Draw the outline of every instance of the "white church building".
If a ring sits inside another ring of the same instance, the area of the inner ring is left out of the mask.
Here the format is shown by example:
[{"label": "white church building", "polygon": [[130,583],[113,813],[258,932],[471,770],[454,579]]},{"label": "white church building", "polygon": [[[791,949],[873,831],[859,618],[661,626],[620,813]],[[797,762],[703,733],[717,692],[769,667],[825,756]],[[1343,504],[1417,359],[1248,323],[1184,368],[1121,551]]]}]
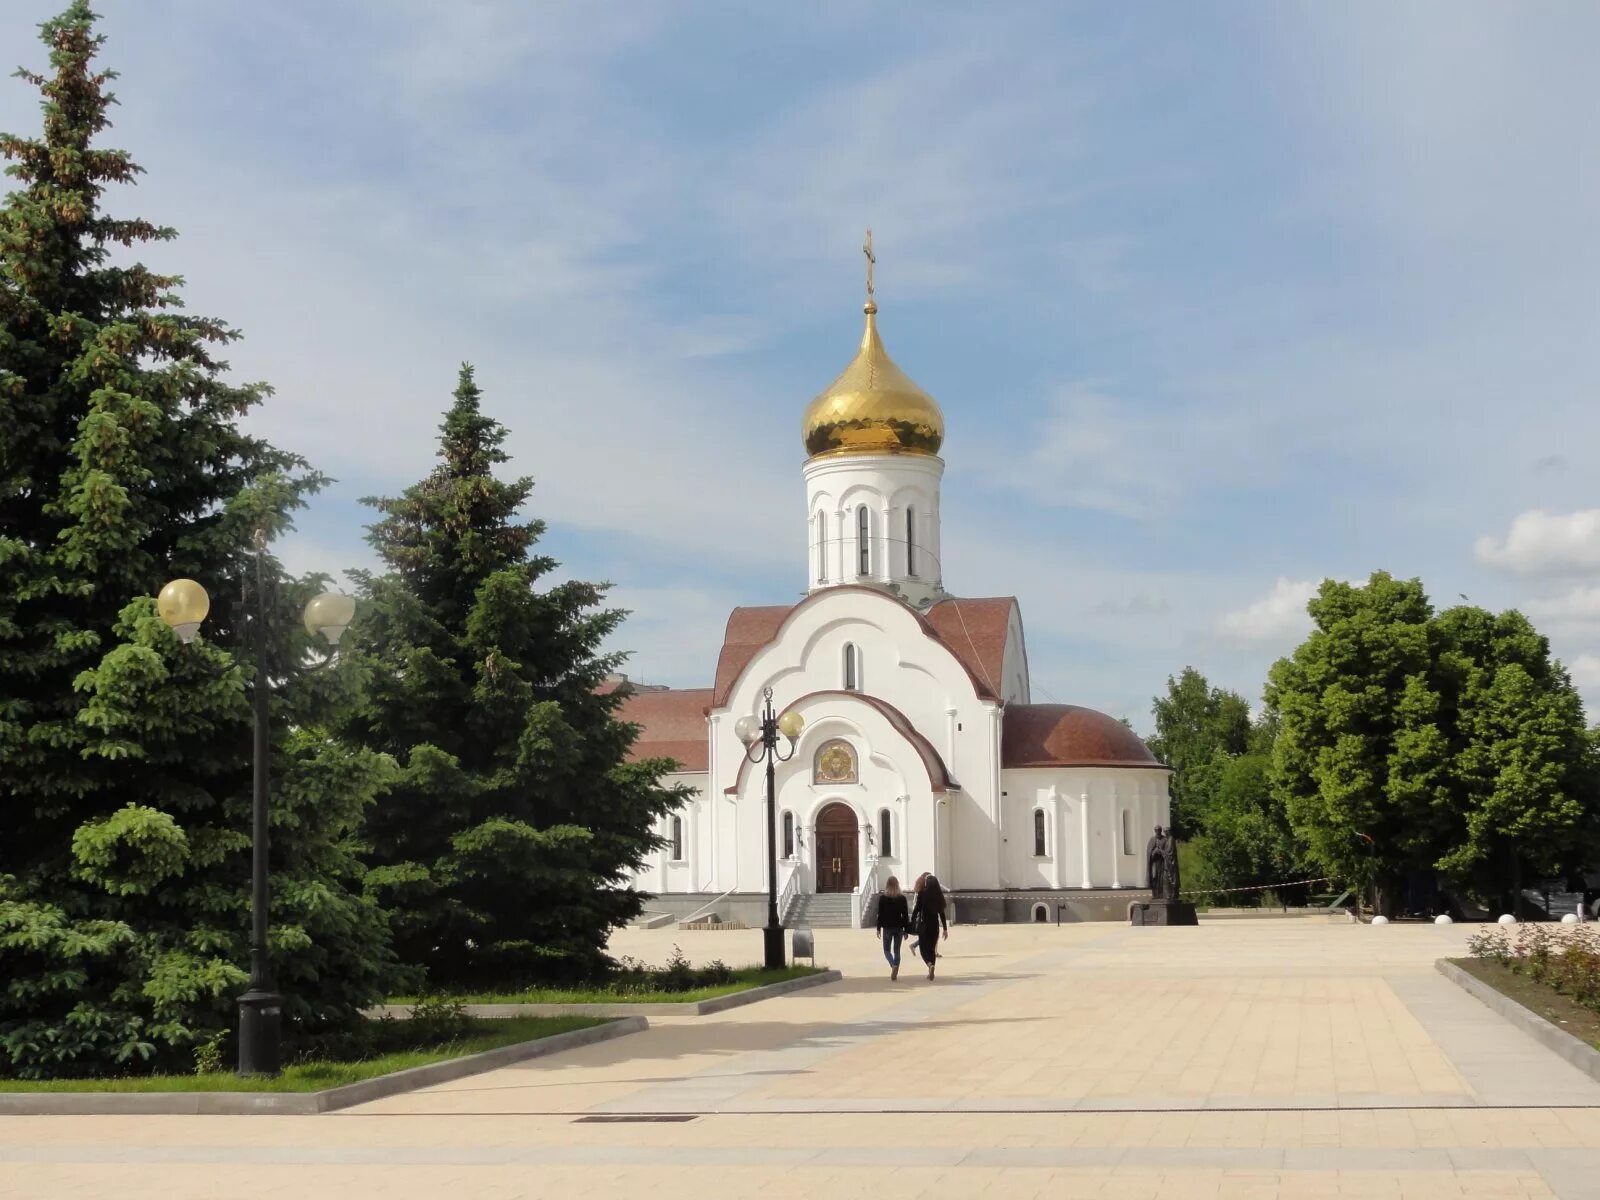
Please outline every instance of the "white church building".
[{"label": "white church building", "polygon": [[636,876],[651,911],[764,924],[768,881],[765,768],[748,762],[734,724],[759,712],[769,687],[776,710],[802,715],[804,728],[776,775],[778,886],[785,925],[860,924],[888,875],[907,885],[925,870],[942,880],[961,922],[1120,919],[1147,884],[1144,849],[1155,825],[1169,823],[1168,771],[1131,729],[1104,713],[1073,705],[1032,703],[1023,616],[1013,597],[957,598],[943,590],[941,547],[942,414],[936,403],[889,358],[879,337],[869,275],[865,331],[857,354],[837,379],[808,405],[803,419],[807,593],[797,604],[737,608],[730,614],[711,687],[632,690],[621,716],[642,728],[634,756],[673,758],[694,797],[659,828],[665,844]]}]

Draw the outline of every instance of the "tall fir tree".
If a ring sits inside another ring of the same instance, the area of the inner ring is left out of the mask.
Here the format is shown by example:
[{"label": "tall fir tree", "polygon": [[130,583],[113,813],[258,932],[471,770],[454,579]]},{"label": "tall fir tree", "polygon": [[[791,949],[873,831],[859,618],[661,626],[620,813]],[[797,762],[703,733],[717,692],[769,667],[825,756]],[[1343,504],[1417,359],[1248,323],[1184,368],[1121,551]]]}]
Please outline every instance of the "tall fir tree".
[{"label": "tall fir tree", "polygon": [[[128,261],[127,250],[175,236],[172,230],[103,212],[103,191],[139,174],[126,153],[93,145],[108,123],[110,72],[96,70],[95,16],[81,0],[41,27],[53,71],[21,74],[42,92],[42,137],[0,136],[14,186],[0,209],[0,1075],[97,1074],[188,1063],[191,1046],[231,1027],[248,957],[251,658],[241,650],[240,584],[258,536],[277,534],[320,479],[299,459],[239,430],[238,421],[268,393],[264,385],[231,385],[216,351],[237,336],[221,322],[182,313],[177,279]],[[274,945],[291,1038],[347,1026],[390,981],[383,916],[362,892],[352,830],[388,768],[378,757],[343,749],[317,730],[342,698],[339,678],[306,685],[296,678],[306,642],[292,609],[308,592],[270,564],[278,602],[277,759],[273,814]],[[156,617],[152,597],[169,578],[199,579],[214,601],[202,639],[186,647]]]},{"label": "tall fir tree", "polygon": [[638,914],[642,901],[625,876],[658,842],[653,827],[683,796],[658,782],[670,763],[625,761],[637,730],[615,717],[621,697],[602,686],[622,657],[600,649],[625,614],[601,608],[606,588],[578,581],[540,585],[557,563],[533,551],[545,524],[516,518],[531,492],[531,479],[498,480],[506,429],[482,412],[471,366],[464,366],[441,432],[438,467],[397,499],[368,500],[383,514],[368,538],[390,570],[361,578],[367,602],[351,634],[369,681],[366,703],[343,728],[353,743],[396,759],[401,778],[369,817],[370,885],[392,914],[397,951],[405,963],[426,966],[430,986],[484,985],[591,977],[605,970],[608,933]]}]

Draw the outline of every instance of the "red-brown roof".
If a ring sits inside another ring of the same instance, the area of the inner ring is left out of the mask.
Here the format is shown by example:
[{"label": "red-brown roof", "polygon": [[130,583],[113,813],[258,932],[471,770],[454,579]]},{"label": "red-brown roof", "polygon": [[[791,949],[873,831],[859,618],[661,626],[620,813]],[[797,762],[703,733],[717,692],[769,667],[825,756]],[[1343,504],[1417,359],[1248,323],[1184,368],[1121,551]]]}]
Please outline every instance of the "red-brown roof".
[{"label": "red-brown roof", "polygon": [[[1001,694],[1004,653],[1010,615],[1017,603],[1012,597],[947,599],[934,604],[925,615],[908,608],[928,636],[946,646],[967,671],[979,696],[996,701]],[[736,608],[730,614],[717,666],[712,707],[724,707],[738,678],[757,654],[774,641],[783,623],[797,608],[816,597],[841,590],[857,590],[883,596],[877,589],[858,585],[845,585],[816,592],[795,605]]]},{"label": "red-brown roof", "polygon": [[927,612],[926,619],[941,640],[963,663],[984,688],[980,693],[996,699],[1003,693],[1004,657],[1010,617],[1017,604],[1013,597],[986,597],[982,598],[951,598],[934,603]]},{"label": "red-brown roof", "polygon": [[1002,767],[1009,768],[1050,766],[1163,767],[1141,738],[1133,731],[1112,716],[1084,707],[1060,704],[1008,705],[1004,711],[1002,735]]},{"label": "red-brown roof", "polygon": [[677,760],[680,770],[687,772],[703,772],[709,769],[709,757],[706,712],[712,696],[711,689],[674,689],[659,691],[633,692],[624,699],[618,711],[619,719],[640,725],[641,732],[629,755],[629,761],[662,757]]}]

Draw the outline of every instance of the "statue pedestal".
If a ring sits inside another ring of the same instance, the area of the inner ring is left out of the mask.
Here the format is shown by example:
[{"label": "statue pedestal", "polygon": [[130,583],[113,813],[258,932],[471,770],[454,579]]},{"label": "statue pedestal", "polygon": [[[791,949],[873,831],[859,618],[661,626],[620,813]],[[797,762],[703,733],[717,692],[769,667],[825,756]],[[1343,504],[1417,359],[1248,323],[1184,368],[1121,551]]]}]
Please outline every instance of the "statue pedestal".
[{"label": "statue pedestal", "polygon": [[1195,905],[1179,900],[1153,899],[1149,901],[1135,901],[1129,905],[1130,924],[1134,926],[1198,926],[1198,917]]}]

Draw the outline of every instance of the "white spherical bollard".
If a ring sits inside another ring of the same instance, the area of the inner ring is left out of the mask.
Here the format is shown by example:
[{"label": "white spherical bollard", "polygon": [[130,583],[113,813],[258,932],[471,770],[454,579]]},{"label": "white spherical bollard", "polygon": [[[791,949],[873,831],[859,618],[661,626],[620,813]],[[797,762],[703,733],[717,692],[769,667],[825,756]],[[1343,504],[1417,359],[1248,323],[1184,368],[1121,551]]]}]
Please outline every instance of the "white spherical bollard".
[{"label": "white spherical bollard", "polygon": [[1576,913],[1567,913],[1562,916],[1561,921],[1562,924],[1577,924],[1580,920]]},{"label": "white spherical bollard", "polygon": [[1385,916],[1380,914],[1373,917],[1371,923],[1373,926],[1386,925],[1389,923],[1389,919]]},{"label": "white spherical bollard", "polygon": [[1505,926],[1513,925],[1517,923],[1516,918],[1510,914],[1502,914],[1498,919],[1498,924]]},{"label": "white spherical bollard", "polygon": [[1453,924],[1453,919],[1447,914],[1439,914],[1434,920],[1435,925],[1448,925]]}]

